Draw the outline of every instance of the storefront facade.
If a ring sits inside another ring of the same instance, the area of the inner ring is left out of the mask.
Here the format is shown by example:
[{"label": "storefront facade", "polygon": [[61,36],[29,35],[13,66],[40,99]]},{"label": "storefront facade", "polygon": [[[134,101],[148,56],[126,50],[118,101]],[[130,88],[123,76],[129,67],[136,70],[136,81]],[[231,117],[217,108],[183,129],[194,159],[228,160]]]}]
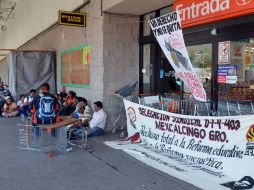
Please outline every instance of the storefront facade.
[{"label": "storefront facade", "polygon": [[[173,93],[179,91],[179,87],[176,83],[175,74],[172,68],[168,63],[157,42],[150,30],[149,25],[146,21],[177,9],[182,19],[182,23],[184,30],[184,36],[189,55],[193,65],[201,81],[205,82],[206,78],[210,79],[210,84],[205,87],[208,97],[217,104],[221,100],[253,100],[253,87],[254,41],[254,15],[250,14],[254,12],[254,1],[244,1],[230,0],[218,1],[214,0],[204,1],[175,1],[174,5],[146,14],[141,17],[141,21],[140,40],[140,93],[148,94],[167,93]],[[182,90],[188,93],[188,88]]]},{"label": "storefront facade", "polygon": [[[56,23],[47,29],[42,31],[32,39],[28,39],[22,46],[8,48],[17,48],[25,50],[51,50],[56,52],[57,58],[57,87],[59,92],[63,86],[61,72],[61,53],[70,51],[82,46],[90,46],[91,50],[90,59],[90,84],[86,89],[75,86],[68,86],[66,90],[75,90],[79,96],[86,97],[91,103],[98,100],[104,102],[106,112],[110,115],[109,120],[109,126],[114,119],[115,104],[111,96],[113,92],[127,84],[139,80],[139,86],[137,90],[141,94],[156,94],[173,93],[181,91],[188,93],[188,88],[180,88],[176,81],[175,73],[158,44],[151,31],[148,21],[153,18],[169,13],[177,9],[182,10],[181,16],[185,18],[183,22],[185,42],[193,65],[203,83],[208,77],[210,84],[206,86],[208,97],[217,104],[218,100],[226,99],[253,99],[252,94],[254,87],[252,74],[254,67],[254,15],[252,15],[254,8],[254,0],[202,0],[189,1],[151,0],[148,4],[146,0],[131,1],[127,0],[90,0],[74,11],[87,14],[87,24],[86,28],[63,26]],[[219,64],[219,46],[226,47],[229,53],[220,57],[224,62]],[[79,75],[78,69],[73,76]],[[236,6],[242,7],[236,11]],[[242,3],[241,6],[235,3]]]}]

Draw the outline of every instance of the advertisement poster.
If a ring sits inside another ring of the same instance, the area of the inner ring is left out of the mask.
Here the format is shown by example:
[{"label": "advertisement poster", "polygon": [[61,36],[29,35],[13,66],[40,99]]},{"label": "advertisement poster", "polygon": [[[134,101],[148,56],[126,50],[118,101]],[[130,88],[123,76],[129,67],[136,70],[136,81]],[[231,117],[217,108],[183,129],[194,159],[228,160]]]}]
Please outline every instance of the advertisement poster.
[{"label": "advertisement poster", "polygon": [[[171,176],[175,171],[178,178],[183,179],[204,189],[211,189],[211,185],[215,189],[250,189],[254,188],[253,171],[254,145],[254,116],[250,115],[246,116],[216,117],[191,116],[176,114],[155,109],[124,100],[127,117],[127,125],[129,137],[126,141],[129,140],[139,145],[132,149],[132,155],[139,157],[134,151],[139,149],[138,147],[145,147],[140,155],[140,160],[147,158],[147,162],[153,159],[157,164],[153,166],[159,168],[159,164],[164,165],[161,169],[169,168]],[[155,152],[152,157],[150,150]],[[165,161],[169,159],[172,161]]]},{"label": "advertisement poster", "polygon": [[219,65],[218,70],[218,83],[227,84],[235,84],[237,81],[237,66],[235,65],[232,66],[232,65],[223,66]]},{"label": "advertisement poster", "polygon": [[219,42],[218,47],[218,64],[230,64],[230,41],[227,41],[223,42]]},{"label": "advertisement poster", "polygon": [[150,21],[150,24],[153,32],[165,55],[177,74],[181,79],[189,88],[192,94],[196,100],[202,101],[206,101],[206,93],[199,79],[195,73],[194,69],[190,60],[185,44],[183,37],[182,31],[179,14],[176,12],[174,12],[169,14],[156,18]]},{"label": "advertisement poster", "polygon": [[89,64],[90,64],[90,46],[86,46],[88,47],[83,48],[83,64],[86,64],[84,65]]}]

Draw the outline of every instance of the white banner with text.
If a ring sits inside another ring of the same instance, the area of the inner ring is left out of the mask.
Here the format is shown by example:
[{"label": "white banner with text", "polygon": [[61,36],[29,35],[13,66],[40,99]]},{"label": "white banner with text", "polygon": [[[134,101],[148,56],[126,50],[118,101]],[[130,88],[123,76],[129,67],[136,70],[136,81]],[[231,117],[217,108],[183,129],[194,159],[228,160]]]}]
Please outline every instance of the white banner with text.
[{"label": "white banner with text", "polygon": [[124,100],[127,116],[128,137],[125,141],[130,141],[134,143],[141,143],[141,145],[146,145],[155,151],[158,151],[175,158],[188,161],[193,169],[198,169],[217,176],[227,176],[231,179],[242,179],[245,177],[249,177],[250,185],[254,185],[253,177],[254,143],[254,116],[214,117],[189,116],[176,114],[155,109]]},{"label": "white banner with text", "polygon": [[199,79],[195,73],[194,69],[192,65],[186,48],[182,32],[181,24],[179,14],[176,12],[175,12],[150,20],[150,24],[153,32],[165,55],[177,74],[181,79],[189,88],[192,94],[196,100],[202,101],[206,101],[206,93]]}]

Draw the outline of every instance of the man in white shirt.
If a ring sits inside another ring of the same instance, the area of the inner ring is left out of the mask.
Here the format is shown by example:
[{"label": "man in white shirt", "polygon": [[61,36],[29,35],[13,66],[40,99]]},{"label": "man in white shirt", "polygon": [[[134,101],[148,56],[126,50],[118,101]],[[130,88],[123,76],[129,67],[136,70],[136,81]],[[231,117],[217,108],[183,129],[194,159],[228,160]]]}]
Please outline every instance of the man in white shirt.
[{"label": "man in white shirt", "polygon": [[94,111],[95,111],[91,120],[89,123],[88,137],[97,136],[101,135],[103,132],[106,126],[106,121],[107,117],[106,114],[103,109],[103,105],[102,102],[98,101],[94,103]]},{"label": "man in white shirt", "polygon": [[32,89],[31,88],[29,96],[26,97],[24,101],[24,105],[26,106],[30,105],[34,98],[36,93],[36,90]]},{"label": "man in white shirt", "polygon": [[[85,120],[83,123],[82,121],[82,125],[87,128],[87,135],[88,137],[92,137],[102,135],[104,130],[106,126],[106,121],[107,117],[106,114],[103,109],[103,105],[102,102],[98,101],[94,103],[94,111],[92,119],[89,122],[89,119],[85,119]],[[81,127],[81,129],[77,129],[77,130],[73,132],[73,138],[81,139],[83,130]]]},{"label": "man in white shirt", "polygon": [[31,107],[31,103],[32,103],[34,98],[36,94],[36,90],[32,89],[31,88],[29,96],[27,96],[24,100],[24,104],[23,105],[24,111],[25,113],[30,112],[32,108]]}]

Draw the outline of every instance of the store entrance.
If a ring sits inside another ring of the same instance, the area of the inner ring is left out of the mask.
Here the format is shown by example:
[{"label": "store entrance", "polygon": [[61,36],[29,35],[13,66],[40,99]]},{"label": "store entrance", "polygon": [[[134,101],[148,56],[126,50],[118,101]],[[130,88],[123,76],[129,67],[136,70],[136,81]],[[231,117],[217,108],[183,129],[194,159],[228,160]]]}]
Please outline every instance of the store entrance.
[{"label": "store entrance", "polygon": [[160,58],[159,83],[159,93],[162,94],[166,94],[175,93],[180,91],[180,87],[176,82],[176,77],[175,72],[173,68],[167,59],[165,55],[161,49],[160,51]]}]

